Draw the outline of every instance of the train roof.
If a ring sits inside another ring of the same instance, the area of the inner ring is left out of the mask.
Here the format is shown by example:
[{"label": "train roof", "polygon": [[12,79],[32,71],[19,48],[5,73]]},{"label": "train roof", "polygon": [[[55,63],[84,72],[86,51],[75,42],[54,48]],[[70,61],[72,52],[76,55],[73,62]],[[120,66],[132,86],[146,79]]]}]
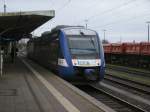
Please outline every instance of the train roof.
[{"label": "train roof", "polygon": [[[90,33],[91,35],[93,34],[94,35],[95,33],[94,34],[92,32],[95,32],[96,31],[90,30],[90,29],[85,29],[85,27],[84,26],[69,26],[69,25],[59,25],[55,27],[51,31],[46,31],[41,34],[41,37],[46,37],[47,35],[51,34],[60,30],[70,29],[68,31],[64,31],[68,33],[73,33],[73,31],[71,31],[71,29],[77,29],[80,28],[80,29],[83,29],[83,31],[81,31],[81,34],[82,32],[85,32],[85,34],[90,34],[85,31],[85,30],[91,31],[91,33]],[[77,33],[77,31],[75,32],[74,33]],[[85,29],[85,30],[84,29]],[[69,31],[70,30],[70,31]]]},{"label": "train roof", "polygon": [[57,26],[51,30],[54,31],[66,28],[86,28],[83,26],[75,26],[63,25],[59,25]]}]

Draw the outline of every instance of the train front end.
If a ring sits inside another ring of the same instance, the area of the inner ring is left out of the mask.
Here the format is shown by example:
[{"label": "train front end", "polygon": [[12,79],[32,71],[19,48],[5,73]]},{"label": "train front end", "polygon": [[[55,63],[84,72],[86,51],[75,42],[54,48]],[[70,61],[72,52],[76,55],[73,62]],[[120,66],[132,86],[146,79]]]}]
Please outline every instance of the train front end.
[{"label": "train front end", "polygon": [[99,38],[97,33],[95,31],[86,29],[84,28],[66,28],[64,29],[63,29],[60,35],[61,35],[60,42],[61,51],[64,59],[65,59],[65,65],[67,66],[60,67],[59,71],[62,76],[66,78],[75,80],[76,79],[82,79],[88,81],[99,81],[103,79],[104,77],[105,65],[104,54],[102,46]]}]

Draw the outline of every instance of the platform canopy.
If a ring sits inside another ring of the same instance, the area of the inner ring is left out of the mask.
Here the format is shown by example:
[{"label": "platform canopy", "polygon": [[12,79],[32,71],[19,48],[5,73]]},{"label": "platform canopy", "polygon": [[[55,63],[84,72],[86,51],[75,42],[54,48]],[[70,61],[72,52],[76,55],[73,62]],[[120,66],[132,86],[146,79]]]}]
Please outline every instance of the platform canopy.
[{"label": "platform canopy", "polygon": [[27,38],[31,37],[31,35],[30,33],[40,26],[42,25],[51,19],[55,16],[55,11],[53,10],[50,10],[46,11],[37,11],[21,12],[4,13],[0,13],[0,40],[18,40],[22,38]]}]

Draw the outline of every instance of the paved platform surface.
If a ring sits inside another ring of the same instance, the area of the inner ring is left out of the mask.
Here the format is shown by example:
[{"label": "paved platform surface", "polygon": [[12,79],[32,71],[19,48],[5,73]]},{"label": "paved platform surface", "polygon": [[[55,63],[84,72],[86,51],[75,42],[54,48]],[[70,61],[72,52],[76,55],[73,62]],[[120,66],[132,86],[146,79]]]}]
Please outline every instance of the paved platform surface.
[{"label": "paved platform surface", "polygon": [[31,65],[28,66],[32,67],[34,67],[30,69],[19,59],[17,59],[14,64],[9,64],[5,65],[4,75],[0,79],[0,112],[104,112],[104,110],[100,109],[100,108],[78,94],[63,83],[62,80],[58,80],[58,77],[54,75],[50,72],[43,68],[35,64],[30,61],[25,59],[25,63],[26,62]]}]

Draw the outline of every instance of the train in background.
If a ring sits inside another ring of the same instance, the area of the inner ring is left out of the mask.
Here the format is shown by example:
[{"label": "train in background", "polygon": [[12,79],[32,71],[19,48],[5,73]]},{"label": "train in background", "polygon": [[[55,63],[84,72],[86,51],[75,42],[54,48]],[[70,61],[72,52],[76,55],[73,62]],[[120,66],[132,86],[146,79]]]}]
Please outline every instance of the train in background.
[{"label": "train in background", "polygon": [[130,66],[144,68],[150,68],[150,43],[146,42],[142,42],[140,43],[118,43],[108,44],[104,44],[104,46],[105,58],[107,63],[118,64]]},{"label": "train in background", "polygon": [[59,76],[67,80],[80,80],[96,82],[101,80],[104,78],[105,68],[105,64],[103,46],[97,33],[98,32],[79,26],[57,26],[57,27],[53,29],[49,32],[45,32],[40,36],[42,37],[34,38],[30,39],[27,44],[27,53],[29,58],[50,69],[57,73]]}]

